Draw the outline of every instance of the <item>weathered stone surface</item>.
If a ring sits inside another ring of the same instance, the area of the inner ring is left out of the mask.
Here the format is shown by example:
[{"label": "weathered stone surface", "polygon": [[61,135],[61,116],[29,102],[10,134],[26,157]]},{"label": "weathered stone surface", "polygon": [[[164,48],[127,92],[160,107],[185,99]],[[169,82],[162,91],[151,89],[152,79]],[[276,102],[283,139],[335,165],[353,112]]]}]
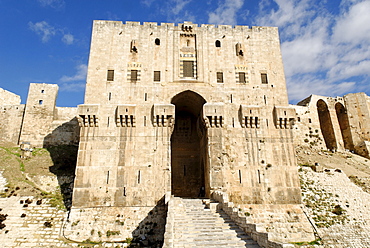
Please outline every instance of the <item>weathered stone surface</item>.
[{"label": "weathered stone surface", "polygon": [[[26,105],[21,105],[19,97],[9,92],[0,91],[0,141],[16,144],[29,141],[32,147],[39,147],[66,144],[80,144],[73,193],[73,205],[70,218],[83,226],[83,231],[77,233],[71,221],[67,234],[75,240],[98,239],[91,232],[91,216],[98,212],[101,219],[97,225],[110,227],[114,221],[110,215],[122,211],[126,219],[133,217],[119,230],[127,237],[132,236],[150,209],[161,208],[166,195],[185,197],[211,197],[214,192],[223,192],[230,203],[246,209],[252,208],[254,218],[250,217],[251,223],[262,230],[268,230],[273,240],[309,240],[310,233],[299,209],[301,202],[301,194],[295,155],[295,146],[307,146],[315,149],[336,151],[349,150],[369,158],[370,98],[363,93],[351,94],[335,98],[312,95],[295,106],[288,104],[284,73],[277,27],[263,27],[198,25],[188,22],[176,25],[169,23],[147,23],[108,21],[94,21],[85,97],[85,103],[77,108],[63,108],[55,106],[58,86],[47,84],[31,84]],[[292,215],[297,216],[296,221],[285,237],[286,223],[293,222]],[[160,224],[162,220],[150,217],[150,222]],[[273,225],[268,223],[269,218],[275,221]],[[110,236],[98,240],[111,240]]]},{"label": "weathered stone surface", "polygon": [[295,144],[304,146],[320,150],[340,151],[347,150],[369,158],[369,145],[366,144],[370,139],[370,128],[369,124],[370,114],[370,97],[363,93],[355,93],[336,98],[313,95],[299,102],[297,106],[291,106],[296,109],[297,115],[297,119],[294,131]]},{"label": "weathered stone surface", "polygon": [[77,144],[79,137],[79,130],[76,117],[77,113],[77,108],[60,107],[56,107],[56,99],[59,87],[55,84],[31,83],[26,104],[20,104],[20,98],[12,93],[4,94],[4,90],[0,88],[0,95],[1,99],[0,104],[0,117],[2,121],[0,123],[0,142],[4,142],[16,145],[25,142],[30,143],[31,147],[43,147],[55,145]]},{"label": "weathered stone surface", "polygon": [[235,204],[255,204],[260,206],[279,204],[301,204],[301,196],[294,150],[293,128],[296,110],[288,105],[286,87],[277,28],[263,27],[197,25],[189,22],[177,25],[128,22],[94,21],[84,104],[78,107],[79,122],[81,127],[80,142],[73,197],[73,209],[98,208],[133,208],[154,207],[167,193],[184,197],[210,197],[215,190],[223,190]]}]

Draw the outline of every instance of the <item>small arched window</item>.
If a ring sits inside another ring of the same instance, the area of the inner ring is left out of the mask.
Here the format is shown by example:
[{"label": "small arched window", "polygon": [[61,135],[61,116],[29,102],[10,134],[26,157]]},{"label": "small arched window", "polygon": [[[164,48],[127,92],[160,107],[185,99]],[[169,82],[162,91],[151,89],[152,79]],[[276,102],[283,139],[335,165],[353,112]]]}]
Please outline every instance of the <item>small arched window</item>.
[{"label": "small arched window", "polygon": [[215,45],[217,47],[221,47],[221,42],[218,40],[216,40]]},{"label": "small arched window", "polygon": [[159,45],[158,46],[160,45],[160,40],[161,39],[157,38],[155,40],[155,45]]}]

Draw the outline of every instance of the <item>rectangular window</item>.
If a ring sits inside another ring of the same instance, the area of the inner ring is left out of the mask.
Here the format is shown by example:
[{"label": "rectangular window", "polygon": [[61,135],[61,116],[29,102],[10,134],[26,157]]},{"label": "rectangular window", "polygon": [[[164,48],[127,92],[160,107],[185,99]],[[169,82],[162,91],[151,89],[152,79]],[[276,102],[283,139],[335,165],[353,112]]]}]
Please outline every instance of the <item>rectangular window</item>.
[{"label": "rectangular window", "polygon": [[217,72],[217,83],[223,83],[223,72]]},{"label": "rectangular window", "polygon": [[154,71],[154,81],[156,82],[160,82],[160,71]]},{"label": "rectangular window", "polygon": [[183,77],[194,77],[194,61],[183,61]]},{"label": "rectangular window", "polygon": [[266,73],[261,73],[261,80],[262,84],[268,84],[267,75]]},{"label": "rectangular window", "polygon": [[138,78],[138,71],[136,70],[131,70],[131,82],[136,82]]},{"label": "rectangular window", "polygon": [[245,74],[245,72],[241,72],[237,73],[239,74],[239,83],[246,83]]},{"label": "rectangular window", "polygon": [[108,70],[107,73],[107,81],[114,81],[114,70]]}]

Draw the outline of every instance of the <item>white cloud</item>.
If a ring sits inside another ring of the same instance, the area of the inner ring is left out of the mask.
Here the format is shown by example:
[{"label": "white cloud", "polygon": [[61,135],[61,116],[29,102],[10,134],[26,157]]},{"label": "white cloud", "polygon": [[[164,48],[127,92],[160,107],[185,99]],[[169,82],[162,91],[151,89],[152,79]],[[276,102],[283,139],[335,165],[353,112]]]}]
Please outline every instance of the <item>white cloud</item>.
[{"label": "white cloud", "polygon": [[146,7],[150,7],[153,2],[155,1],[153,0],[141,0],[141,3],[145,5]]},{"label": "white cloud", "polygon": [[[166,4],[161,4],[159,9],[158,9],[158,13],[159,12],[165,16],[167,16],[167,20],[168,22],[181,23],[185,21],[197,22],[195,17],[191,12],[186,9],[187,5],[193,0],[170,0],[165,3]],[[151,4],[152,4],[153,1],[146,1]],[[157,9],[159,7],[157,5],[156,7]]]},{"label": "white cloud", "polygon": [[170,8],[170,11],[173,13],[171,14],[177,15],[182,11],[187,4],[191,2],[191,0],[174,0],[170,1],[170,6],[174,6]]},{"label": "white cloud", "polygon": [[277,5],[277,9],[272,8],[273,3],[269,0],[261,1],[259,14],[257,20],[258,25],[275,26],[287,28],[284,34],[287,38],[301,33],[301,27],[306,23],[308,19],[314,15],[314,12],[311,8],[312,1],[304,0],[274,0],[275,4]]},{"label": "white cloud", "polygon": [[60,87],[60,91],[69,92],[80,92],[84,90],[85,88],[85,83],[83,82],[79,83],[66,83],[59,85]]},{"label": "white cloud", "polygon": [[41,22],[34,23],[30,22],[28,24],[29,28],[36,33],[41,36],[42,42],[45,43],[53,36],[57,33],[56,32],[55,28],[50,25],[45,21],[41,21]]},{"label": "white cloud", "polygon": [[76,71],[75,75],[71,76],[67,76],[65,75],[60,78],[59,82],[60,89],[61,91],[72,92],[79,92],[84,90],[85,86],[87,70],[87,65],[85,64],[81,64],[77,66],[76,67]]},{"label": "white cloud", "polygon": [[69,45],[73,44],[74,40],[74,36],[70,34],[65,34],[64,36],[63,34],[62,40],[65,44]]},{"label": "white cloud", "polygon": [[242,0],[226,0],[224,1],[220,1],[219,4],[218,8],[213,12],[209,13],[208,23],[215,24],[222,24],[235,25],[237,22],[237,13],[241,8],[243,5],[244,1]]},{"label": "white cloud", "polygon": [[354,63],[347,63],[341,62],[334,66],[329,72],[329,76],[337,80],[344,79],[360,75],[365,75],[370,76],[370,60],[365,60],[361,61],[358,61]]},{"label": "white cloud", "polygon": [[64,0],[36,0],[42,5],[40,6],[47,7],[45,6],[51,7],[57,9],[61,8],[65,6],[65,4]]},{"label": "white cloud", "polygon": [[44,43],[48,42],[51,38],[52,37],[58,35],[56,36],[62,35],[61,41],[66,44],[70,45],[74,43],[75,39],[73,35],[69,33],[65,33],[65,29],[55,28],[45,21],[35,22],[37,23],[29,22],[28,24],[29,28],[41,37],[42,42]]},{"label": "white cloud", "polygon": [[333,30],[333,40],[336,42],[359,43],[357,42],[368,41],[370,38],[370,13],[369,15],[370,7],[370,1],[364,1],[351,6],[348,12],[343,15],[344,16],[339,17]]},{"label": "white cloud", "polygon": [[71,76],[67,76],[65,75],[58,81],[63,82],[83,81],[81,80],[85,81],[86,80],[87,70],[87,65],[83,64],[79,64],[81,65],[76,66],[76,71],[75,75]]},{"label": "white cloud", "polygon": [[255,18],[258,25],[279,26],[282,41],[281,46],[290,100],[300,100],[311,94],[317,94],[333,96],[347,93],[361,87],[361,83],[354,84],[353,78],[364,81],[369,80],[370,74],[370,16],[368,12],[370,8],[370,0],[342,0],[338,14],[324,7],[326,2],[302,0],[263,0],[260,5],[260,11]]},{"label": "white cloud", "polygon": [[296,77],[287,83],[289,90],[288,89],[289,97],[289,101],[297,102],[304,99],[312,94],[328,96],[340,96],[346,93],[354,90],[356,86],[356,82],[352,82],[330,83],[323,79],[319,79],[314,76],[310,75],[308,76],[300,77]]}]

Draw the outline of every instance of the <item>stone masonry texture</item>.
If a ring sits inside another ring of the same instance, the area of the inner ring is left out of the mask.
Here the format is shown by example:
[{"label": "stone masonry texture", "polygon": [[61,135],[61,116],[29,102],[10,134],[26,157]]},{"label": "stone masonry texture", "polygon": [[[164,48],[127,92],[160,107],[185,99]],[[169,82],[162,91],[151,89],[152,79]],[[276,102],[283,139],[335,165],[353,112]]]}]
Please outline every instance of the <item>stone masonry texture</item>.
[{"label": "stone masonry texture", "polygon": [[[98,20],[93,25],[84,104],[74,108],[56,107],[58,88],[56,84],[31,84],[26,104],[20,104],[20,97],[0,88],[0,141],[15,145],[29,142],[31,147],[44,147],[60,145],[79,145],[70,221],[66,226],[66,236],[74,240],[81,241],[92,238],[104,240],[96,235],[91,236],[93,222],[97,226],[96,213],[104,220],[98,225],[114,227],[128,237],[145,237],[155,228],[160,235],[154,235],[153,242],[161,242],[166,215],[166,204],[171,196],[193,198],[204,197],[211,198],[215,192],[221,192],[230,202],[243,208],[254,208],[253,213],[261,213],[248,218],[250,224],[260,224],[276,241],[313,241],[313,232],[307,231],[308,222],[300,207],[302,203],[295,150],[296,145],[319,150],[342,151],[347,150],[369,158],[370,140],[370,97],[363,93],[355,93],[336,98],[312,95],[295,105],[289,106],[278,32],[276,27],[259,27],[195,24],[187,22],[177,24],[169,23],[102,21]],[[300,228],[293,228],[284,236],[285,227],[290,222],[289,209],[294,209],[294,214],[307,235],[298,235]],[[281,224],[273,226],[264,216],[268,213]],[[78,226],[85,231],[77,232]],[[116,237],[107,237],[108,242]]]}]

